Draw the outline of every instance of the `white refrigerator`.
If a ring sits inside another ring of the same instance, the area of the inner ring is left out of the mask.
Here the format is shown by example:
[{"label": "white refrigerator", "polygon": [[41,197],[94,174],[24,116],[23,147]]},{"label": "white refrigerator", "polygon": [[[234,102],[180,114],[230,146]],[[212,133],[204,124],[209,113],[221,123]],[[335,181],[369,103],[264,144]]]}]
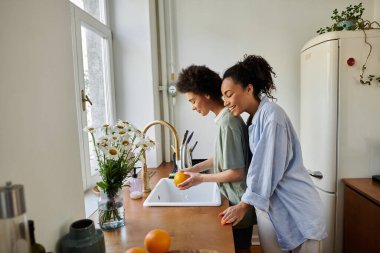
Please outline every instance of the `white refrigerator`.
[{"label": "white refrigerator", "polygon": [[[380,83],[373,82],[371,86],[359,84],[361,69],[369,51],[369,47],[365,42],[363,31],[343,31],[341,32],[331,32],[318,36],[306,43],[301,51],[300,138],[304,163],[317,188],[323,203],[323,211],[327,223],[328,237],[323,243],[323,253],[342,252],[343,220],[343,189],[342,178],[367,178],[380,173]],[[366,74],[380,75],[380,30],[366,31],[368,41],[372,46],[372,51],[367,63]]]}]

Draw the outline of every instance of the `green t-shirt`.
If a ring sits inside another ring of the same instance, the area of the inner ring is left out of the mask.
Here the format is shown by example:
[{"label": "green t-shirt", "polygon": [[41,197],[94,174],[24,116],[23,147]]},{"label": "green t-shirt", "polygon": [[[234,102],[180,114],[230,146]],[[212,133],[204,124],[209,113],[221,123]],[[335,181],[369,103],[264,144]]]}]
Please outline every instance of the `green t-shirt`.
[{"label": "green t-shirt", "polygon": [[[245,173],[246,175],[249,165],[249,153],[248,134],[247,127],[240,116],[234,117],[227,108],[224,108],[215,119],[217,127],[214,156],[214,173],[218,173],[230,169],[245,168]],[[221,192],[229,201],[231,206],[239,203],[247,187],[245,179],[241,181],[218,183]],[[255,208],[251,208],[240,223],[235,226],[235,228],[244,228],[256,224]]]}]

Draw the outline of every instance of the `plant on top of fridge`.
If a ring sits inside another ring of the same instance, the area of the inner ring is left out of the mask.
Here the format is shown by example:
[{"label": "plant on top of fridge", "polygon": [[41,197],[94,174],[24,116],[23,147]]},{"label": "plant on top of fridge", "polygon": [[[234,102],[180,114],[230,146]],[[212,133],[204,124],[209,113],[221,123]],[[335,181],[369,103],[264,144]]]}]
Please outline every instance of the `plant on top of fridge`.
[{"label": "plant on top of fridge", "polygon": [[347,30],[350,31],[358,30],[362,30],[365,36],[364,41],[369,47],[369,52],[365,61],[361,68],[360,83],[364,85],[371,85],[374,80],[380,86],[380,75],[370,74],[366,76],[364,75],[367,68],[367,61],[371,54],[372,50],[372,46],[367,40],[367,35],[365,30],[376,29],[380,29],[380,24],[376,21],[363,20],[362,16],[365,9],[361,2],[357,5],[350,5],[344,10],[339,13],[337,9],[334,9],[331,18],[335,22],[329,27],[321,28],[316,32],[320,35],[327,32]]},{"label": "plant on top of fridge", "polygon": [[321,34],[328,32],[334,31],[351,30],[357,30],[374,29],[376,25],[380,27],[379,23],[375,21],[371,22],[362,18],[363,13],[365,9],[361,2],[360,4],[354,6],[350,5],[343,11],[342,10],[340,14],[337,9],[334,9],[331,18],[334,22],[330,27],[320,28],[316,33]]}]

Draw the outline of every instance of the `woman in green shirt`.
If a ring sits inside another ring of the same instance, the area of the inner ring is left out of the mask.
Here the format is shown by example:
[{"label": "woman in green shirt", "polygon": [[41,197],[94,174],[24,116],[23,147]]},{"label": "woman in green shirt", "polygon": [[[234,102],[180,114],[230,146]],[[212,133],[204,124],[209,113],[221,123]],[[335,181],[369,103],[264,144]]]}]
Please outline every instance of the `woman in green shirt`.
[{"label": "woman in green shirt", "polygon": [[[220,190],[225,197],[229,200],[230,205],[235,205],[239,203],[246,189],[246,177],[249,159],[248,133],[246,125],[240,116],[234,117],[224,105],[221,92],[221,85],[222,81],[219,75],[205,66],[197,66],[193,65],[181,71],[176,85],[179,92],[184,93],[189,101],[192,105],[192,110],[195,110],[204,117],[211,112],[215,114],[216,134],[214,150],[214,156],[189,168],[182,169],[186,174],[190,176],[187,180],[177,186],[181,189],[186,189],[203,182],[217,182]],[[241,221],[233,227],[234,242],[236,252],[250,252],[252,229],[253,225],[257,223],[254,208],[249,211]],[[208,170],[213,167],[214,173],[210,174],[201,174],[200,172]]]}]

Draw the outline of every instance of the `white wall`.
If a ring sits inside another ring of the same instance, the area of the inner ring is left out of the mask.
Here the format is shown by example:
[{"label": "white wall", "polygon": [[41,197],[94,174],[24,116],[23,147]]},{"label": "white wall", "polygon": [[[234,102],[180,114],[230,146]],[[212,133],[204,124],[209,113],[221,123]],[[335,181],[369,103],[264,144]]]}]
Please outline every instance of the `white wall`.
[{"label": "white wall", "polygon": [[378,21],[376,22],[380,23],[380,0],[374,0],[374,19],[372,20]]},{"label": "white wall", "polygon": [[[156,41],[154,0],[113,0],[109,2],[110,10],[111,27],[113,32],[113,39],[115,86],[117,117],[120,119],[125,119],[133,123],[141,130],[152,121],[160,118],[159,113],[158,74],[157,49]],[[157,142],[157,146],[155,150],[148,153],[148,167],[157,167],[162,161],[161,139],[159,127],[154,127],[148,130],[148,135]]]},{"label": "white wall", "polygon": [[[187,1],[174,1],[174,31],[176,71],[184,68],[191,64],[207,65],[222,75],[225,70],[241,59],[245,53],[261,55],[271,64],[278,77],[274,80],[277,86],[276,96],[280,105],[284,107],[298,132],[299,126],[299,67],[299,51],[306,42],[317,35],[316,31],[321,27],[329,26],[334,22],[330,19],[333,9],[344,10],[348,4],[355,4],[362,2],[366,9],[366,18],[373,20],[373,1],[352,1],[338,0],[334,1],[326,0],[315,1],[295,0],[274,0],[270,1],[260,0],[240,0],[236,1],[224,0],[189,0]],[[202,117],[191,111],[191,107],[183,95],[178,95],[175,114],[175,120],[179,133],[183,134],[185,129],[194,130],[195,134],[192,140],[200,140],[197,148],[194,152],[194,158],[205,158],[212,155],[214,124],[212,120],[213,116]]]},{"label": "white wall", "polygon": [[73,221],[84,217],[84,209],[77,123],[76,119],[72,48],[71,41],[69,1],[52,1],[48,0],[30,1],[20,0],[16,1],[8,0],[1,0],[0,5],[0,119],[0,185],[4,185],[6,181],[11,180],[14,184],[24,184],[28,219],[35,219],[36,235],[36,240],[45,246],[47,251],[55,251],[55,245],[60,237],[68,232],[69,226]]}]

